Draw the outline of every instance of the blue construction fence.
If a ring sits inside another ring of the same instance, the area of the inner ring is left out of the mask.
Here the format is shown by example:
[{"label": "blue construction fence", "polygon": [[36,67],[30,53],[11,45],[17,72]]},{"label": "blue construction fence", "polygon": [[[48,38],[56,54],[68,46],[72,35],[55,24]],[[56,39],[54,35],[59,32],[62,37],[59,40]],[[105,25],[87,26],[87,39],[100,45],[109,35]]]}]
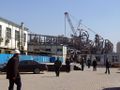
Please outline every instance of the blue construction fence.
[{"label": "blue construction fence", "polygon": [[[54,63],[54,62],[56,59],[56,57],[48,56],[42,56],[28,55],[20,55],[20,61],[25,60],[32,60],[36,61],[40,63]],[[12,54],[0,54],[0,64],[2,64],[7,63],[9,59],[14,55]],[[60,59],[63,63],[63,57],[59,57],[59,61]]]}]

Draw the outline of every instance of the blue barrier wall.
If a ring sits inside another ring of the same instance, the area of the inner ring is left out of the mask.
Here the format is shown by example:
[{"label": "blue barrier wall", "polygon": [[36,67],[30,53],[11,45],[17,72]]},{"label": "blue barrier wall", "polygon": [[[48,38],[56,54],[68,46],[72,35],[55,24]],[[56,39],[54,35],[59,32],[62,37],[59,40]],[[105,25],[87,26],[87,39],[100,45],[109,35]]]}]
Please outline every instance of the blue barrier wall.
[{"label": "blue barrier wall", "polygon": [[[39,56],[27,55],[20,55],[20,61],[23,60],[34,60],[40,63],[54,63],[54,62],[56,59],[56,57],[43,56]],[[12,54],[0,54],[0,64],[2,64],[7,63],[9,59],[14,55]],[[58,58],[63,62],[63,58],[62,57]]]},{"label": "blue barrier wall", "polygon": [[12,54],[0,54],[0,64],[8,63],[6,62],[14,55]]}]

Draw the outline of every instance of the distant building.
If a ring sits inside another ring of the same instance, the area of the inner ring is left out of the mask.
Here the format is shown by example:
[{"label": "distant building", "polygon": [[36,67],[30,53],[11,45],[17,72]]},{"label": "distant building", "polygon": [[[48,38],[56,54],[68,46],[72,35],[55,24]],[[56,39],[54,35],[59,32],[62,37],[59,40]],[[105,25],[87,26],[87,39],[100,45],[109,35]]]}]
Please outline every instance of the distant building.
[{"label": "distant building", "polygon": [[116,50],[117,48],[117,53],[120,53],[120,42],[118,42],[117,45]]},{"label": "distant building", "polygon": [[64,61],[66,59],[67,51],[67,47],[61,43],[65,42],[64,41],[64,38],[63,37],[55,36],[44,35],[36,34],[29,34],[28,37],[28,54],[41,55],[56,56],[58,56],[63,57]]},{"label": "distant building", "polygon": [[20,24],[22,25],[19,25],[13,22],[6,19],[0,17],[0,53],[12,53],[13,50],[18,49],[22,52],[25,53],[27,52],[27,40],[28,32],[28,28],[24,27],[23,23]]},{"label": "distant building", "polygon": [[88,55],[88,59],[90,55],[91,57],[92,62],[95,58],[97,61],[99,66],[100,65],[105,65],[106,60],[105,62],[106,58],[108,58],[108,59],[111,63],[112,64],[117,62],[120,63],[120,54],[118,53],[111,53],[107,54],[98,54],[100,55],[94,54]]},{"label": "distant building", "polygon": [[49,55],[47,56],[51,55],[49,56],[56,56],[54,57],[58,56],[63,57],[63,63],[65,61],[67,54],[67,47],[62,45],[43,45],[39,46],[35,45],[30,45],[29,43],[28,48],[28,54],[33,54],[37,53],[39,55]]}]

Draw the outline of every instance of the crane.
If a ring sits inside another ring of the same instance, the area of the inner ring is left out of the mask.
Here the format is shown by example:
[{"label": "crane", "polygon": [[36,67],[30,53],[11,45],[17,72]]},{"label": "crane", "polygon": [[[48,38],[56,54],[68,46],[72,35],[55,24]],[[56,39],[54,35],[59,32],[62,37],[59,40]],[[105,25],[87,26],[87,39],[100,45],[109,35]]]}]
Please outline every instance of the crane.
[{"label": "crane", "polygon": [[67,12],[63,13],[65,14],[65,20],[67,17],[67,20],[70,26],[74,36],[77,36],[77,34],[74,28],[70,18],[69,15],[69,13]]}]

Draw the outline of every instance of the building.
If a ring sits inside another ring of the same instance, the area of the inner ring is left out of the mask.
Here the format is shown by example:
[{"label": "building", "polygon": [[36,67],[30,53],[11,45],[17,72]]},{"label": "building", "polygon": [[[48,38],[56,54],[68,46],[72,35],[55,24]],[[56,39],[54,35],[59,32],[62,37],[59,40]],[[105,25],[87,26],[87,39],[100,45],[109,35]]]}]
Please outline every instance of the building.
[{"label": "building", "polygon": [[13,22],[6,19],[0,17],[0,53],[12,53],[13,50],[18,49],[23,53],[26,53],[27,51],[27,40],[28,32],[28,28],[24,27],[23,23],[20,24],[22,25],[19,25]]},{"label": "building", "polygon": [[[107,61],[105,61],[107,57],[108,59],[111,63],[111,64],[116,63],[120,63],[120,54],[118,53],[110,53],[108,54],[98,54],[100,55],[95,54],[91,55],[91,60],[94,61],[92,60],[96,59],[98,63],[98,65],[105,65],[105,62]],[[88,56],[89,56],[89,55],[88,54]]]},{"label": "building", "polygon": [[63,46],[64,38],[65,37],[57,36],[51,36],[47,35],[33,34],[29,34],[28,37],[28,54],[37,55],[41,55],[56,56],[54,57],[58,56],[63,57],[63,63],[66,58],[67,52],[67,48],[64,44]]},{"label": "building", "polygon": [[64,61],[66,60],[67,52],[67,47],[62,45],[42,45],[40,46],[36,45],[32,45],[28,44],[28,54],[30,54],[35,55],[33,54],[41,55],[54,56],[54,57],[58,56],[63,58],[63,63],[66,63]]},{"label": "building", "polygon": [[118,50],[116,50],[118,54],[119,52],[120,54],[120,42],[118,42],[117,45],[116,49]]},{"label": "building", "polygon": [[[29,43],[28,48],[28,54],[30,54],[30,53],[33,54],[37,53],[39,55],[44,55],[57,57],[56,56],[62,57],[63,59],[63,63],[66,63],[64,61],[65,61],[67,54],[67,47],[62,45],[43,45],[39,46],[31,45]],[[32,52],[33,53],[31,53],[31,52]]]}]

